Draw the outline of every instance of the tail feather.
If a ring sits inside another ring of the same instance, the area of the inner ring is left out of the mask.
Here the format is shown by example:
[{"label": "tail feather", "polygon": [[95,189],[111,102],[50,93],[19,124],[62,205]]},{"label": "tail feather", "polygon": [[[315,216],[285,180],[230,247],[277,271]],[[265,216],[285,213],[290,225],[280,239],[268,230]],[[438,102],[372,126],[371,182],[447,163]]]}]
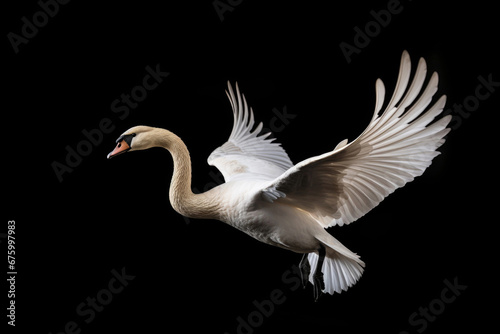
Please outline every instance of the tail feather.
[{"label": "tail feather", "polygon": [[[359,256],[353,253],[346,248],[335,239],[331,237],[335,241],[335,245],[325,245],[326,249],[326,254],[322,269],[324,277],[325,289],[322,291],[330,294],[339,293],[346,290],[357,282],[363,273],[364,262],[360,260]],[[313,252],[308,255],[308,259],[311,267],[311,273],[308,280],[314,285],[313,276],[314,272],[315,272],[319,257],[317,253]],[[341,249],[342,253],[337,251],[333,247]]]}]

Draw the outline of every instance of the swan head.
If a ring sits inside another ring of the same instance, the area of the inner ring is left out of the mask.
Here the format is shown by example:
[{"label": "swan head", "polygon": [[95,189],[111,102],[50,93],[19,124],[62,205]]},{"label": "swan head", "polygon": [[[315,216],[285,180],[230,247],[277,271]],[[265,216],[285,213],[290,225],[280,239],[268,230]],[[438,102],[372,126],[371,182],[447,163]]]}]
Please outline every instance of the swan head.
[{"label": "swan head", "polygon": [[129,151],[145,150],[146,149],[157,146],[155,139],[155,135],[158,129],[153,127],[145,126],[136,126],[129,129],[122,134],[116,141],[117,144],[114,150],[107,155],[108,159]]}]

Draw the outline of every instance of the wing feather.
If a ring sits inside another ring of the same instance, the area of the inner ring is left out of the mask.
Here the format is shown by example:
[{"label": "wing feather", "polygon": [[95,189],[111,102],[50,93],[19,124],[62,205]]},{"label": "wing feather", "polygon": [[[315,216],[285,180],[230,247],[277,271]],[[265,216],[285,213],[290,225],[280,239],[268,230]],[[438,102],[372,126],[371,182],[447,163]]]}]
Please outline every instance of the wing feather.
[{"label": "wing feather", "polygon": [[[294,206],[309,212],[324,227],[347,224],[358,219],[380,203],[386,196],[422,174],[440,152],[436,151],[444,142],[444,138],[450,129],[446,128],[451,119],[449,115],[436,120],[444,108],[446,97],[442,96],[438,101],[427,110],[438,87],[438,75],[434,72],[423,90],[427,71],[425,60],[421,57],[409,88],[411,65],[409,54],[405,51],[402,56],[399,75],[394,92],[383,113],[379,114],[384,100],[385,88],[380,78],[376,82],[376,99],[374,115],[364,132],[351,143],[343,141],[331,152],[302,161],[272,181],[262,189],[261,195],[273,198],[279,203]],[[272,192],[272,197],[266,196]]]},{"label": "wing feather", "polygon": [[262,122],[255,126],[253,110],[249,107],[243,94],[242,95],[236,82],[236,93],[228,81],[228,89],[226,93],[229,99],[233,112],[233,127],[228,141],[212,152],[208,159],[208,164],[215,166],[220,170],[223,175],[226,182],[239,178],[271,180],[282,174],[286,170],[293,166],[288,156],[283,148],[277,143],[272,142],[276,139],[267,139],[270,133],[259,135],[263,127]]}]

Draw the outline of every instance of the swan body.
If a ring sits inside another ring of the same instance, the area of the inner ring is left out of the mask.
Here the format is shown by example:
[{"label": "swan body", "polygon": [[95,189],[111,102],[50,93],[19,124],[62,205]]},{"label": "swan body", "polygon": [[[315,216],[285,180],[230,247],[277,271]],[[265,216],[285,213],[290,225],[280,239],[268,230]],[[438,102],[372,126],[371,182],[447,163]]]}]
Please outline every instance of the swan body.
[{"label": "swan body", "polygon": [[136,126],[126,131],[117,141],[117,147],[107,156],[110,158],[127,151],[142,150],[154,147],[163,147],[172,154],[174,169],[168,197],[173,208],[182,215],[192,218],[214,219],[222,221],[264,243],[304,254],[300,266],[304,285],[309,281],[313,284],[316,300],[322,292],[331,293],[345,291],[359,280],[365,265],[358,255],[346,248],[325,229],[331,226],[349,224],[365,214],[396,189],[422,174],[439,152],[435,150],[443,144],[451,116],[446,116],[436,120],[444,108],[446,97],[442,97],[428,109],[433,96],[437,90],[438,78],[436,72],[432,75],[425,89],[422,89],[426,75],[426,63],[421,57],[409,88],[411,64],[407,51],[402,54],[399,77],[392,97],[384,111],[379,114],[384,102],[385,88],[380,78],[376,82],[376,103],[374,115],[365,131],[354,141],[343,140],[332,151],[305,160],[294,165],[280,145],[267,138],[268,134],[260,135],[262,123],[255,127],[254,116],[237,84],[235,92],[229,82],[227,93],[234,113],[234,124],[229,140],[209,155],[208,164],[218,167],[226,182],[202,194],[194,194],[191,190],[191,162],[188,150],[180,138],[168,130],[144,126]]}]

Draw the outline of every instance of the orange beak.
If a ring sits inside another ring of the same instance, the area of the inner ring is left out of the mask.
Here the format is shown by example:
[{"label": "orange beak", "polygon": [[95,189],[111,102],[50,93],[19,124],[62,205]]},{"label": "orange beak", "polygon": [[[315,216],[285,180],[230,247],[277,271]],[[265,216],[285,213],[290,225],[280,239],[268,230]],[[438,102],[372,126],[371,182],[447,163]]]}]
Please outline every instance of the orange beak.
[{"label": "orange beak", "polygon": [[130,147],[125,140],[120,140],[114,150],[107,155],[108,160],[109,159],[113,157],[126,152],[131,149],[130,148]]}]

